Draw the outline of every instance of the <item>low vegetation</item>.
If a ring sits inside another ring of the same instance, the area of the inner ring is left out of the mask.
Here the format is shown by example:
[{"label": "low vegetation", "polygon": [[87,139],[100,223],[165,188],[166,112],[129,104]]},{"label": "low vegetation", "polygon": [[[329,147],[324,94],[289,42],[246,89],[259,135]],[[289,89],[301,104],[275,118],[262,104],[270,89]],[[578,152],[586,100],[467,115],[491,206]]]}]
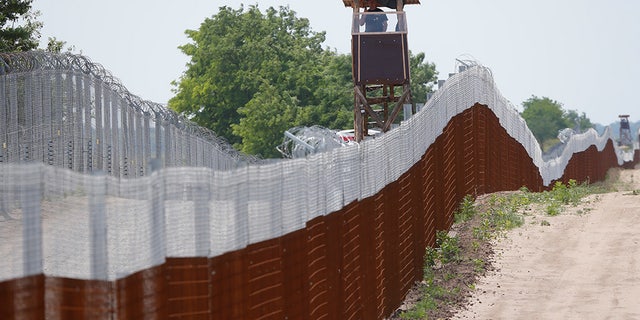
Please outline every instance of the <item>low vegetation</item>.
[{"label": "low vegetation", "polygon": [[[476,280],[492,268],[491,258],[493,254],[491,241],[504,236],[507,231],[522,226],[525,220],[525,216],[530,215],[532,210],[540,210],[550,217],[561,214],[566,208],[580,204],[587,195],[603,192],[609,188],[602,185],[577,184],[573,179],[566,184],[557,181],[549,191],[534,193],[523,187],[519,191],[498,193],[484,196],[476,199],[469,195],[464,198],[454,216],[455,222],[450,231],[437,231],[435,247],[427,249],[424,257],[423,278],[408,295],[404,305],[393,315],[391,319],[437,319],[450,317],[453,309],[466,303],[475,287]],[[550,224],[546,219],[539,223],[544,226]],[[578,210],[578,214],[585,210]]]}]

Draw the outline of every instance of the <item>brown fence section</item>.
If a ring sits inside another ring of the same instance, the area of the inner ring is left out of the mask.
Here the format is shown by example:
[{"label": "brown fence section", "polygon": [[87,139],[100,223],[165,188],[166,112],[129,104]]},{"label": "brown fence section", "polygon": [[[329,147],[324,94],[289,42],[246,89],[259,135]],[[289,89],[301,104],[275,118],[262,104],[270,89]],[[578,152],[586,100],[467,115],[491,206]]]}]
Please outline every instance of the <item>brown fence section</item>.
[{"label": "brown fence section", "polygon": [[[305,228],[278,238],[252,244],[243,249],[212,258],[168,258],[164,265],[142,271],[113,283],[48,278],[36,276],[0,283],[0,319],[78,318],[159,319],[381,319],[391,314],[400,304],[412,284],[421,277],[425,248],[434,244],[436,231],[449,228],[453,221],[453,214],[461,200],[467,194],[476,195],[504,190],[514,190],[524,186],[537,192],[544,189],[539,171],[521,144],[509,136],[490,109],[481,105],[476,105],[453,118],[419,162],[398,179],[373,196],[350,204],[340,211],[308,221]],[[596,181],[604,178],[609,168],[618,166],[611,140],[600,153],[594,146],[573,156],[561,180]]]},{"label": "brown fence section", "polygon": [[44,309],[45,311],[45,277],[42,275],[37,275],[0,283],[0,319],[45,319]]}]

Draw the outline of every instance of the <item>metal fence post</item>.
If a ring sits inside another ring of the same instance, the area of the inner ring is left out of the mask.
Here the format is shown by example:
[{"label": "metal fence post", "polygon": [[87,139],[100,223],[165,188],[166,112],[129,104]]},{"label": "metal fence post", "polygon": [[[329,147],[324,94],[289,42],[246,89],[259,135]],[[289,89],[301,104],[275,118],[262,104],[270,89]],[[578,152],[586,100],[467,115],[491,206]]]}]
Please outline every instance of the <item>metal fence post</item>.
[{"label": "metal fence post", "polygon": [[108,280],[108,257],[107,234],[106,205],[105,199],[106,193],[106,175],[101,171],[96,171],[94,175],[86,176],[87,185],[89,192],[90,235],[91,247],[92,252],[91,257],[91,269],[92,279],[99,280]]},{"label": "metal fence post", "polygon": [[19,169],[25,171],[18,175],[22,178],[18,182],[19,193],[22,195],[22,210],[23,214],[22,219],[23,253],[23,268],[24,276],[29,276],[43,273],[43,249],[41,211],[42,173],[41,167],[36,165],[29,165],[24,166]]},{"label": "metal fence post", "polygon": [[210,195],[211,195],[209,182],[203,178],[208,176],[203,174],[202,176],[198,176],[198,182],[194,189],[193,201],[194,201],[195,242],[196,256],[209,256],[210,238],[210,218],[209,209]]},{"label": "metal fence post", "polygon": [[[155,252],[153,259],[157,262],[165,261],[166,253],[165,206],[164,202],[165,196],[165,175],[159,171],[160,166],[158,159],[152,159],[150,162],[150,166],[152,171],[149,189],[151,193],[150,197],[151,201],[152,219],[152,242],[159,248],[159,252]],[[161,259],[157,258],[160,254]]]}]

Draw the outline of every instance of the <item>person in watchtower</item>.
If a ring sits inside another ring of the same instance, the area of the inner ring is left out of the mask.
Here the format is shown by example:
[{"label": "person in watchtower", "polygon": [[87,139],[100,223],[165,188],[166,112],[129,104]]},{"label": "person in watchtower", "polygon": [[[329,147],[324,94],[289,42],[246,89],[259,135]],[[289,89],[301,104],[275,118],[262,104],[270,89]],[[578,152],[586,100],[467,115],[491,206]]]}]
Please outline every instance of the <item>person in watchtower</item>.
[{"label": "person in watchtower", "polygon": [[[387,28],[387,18],[386,14],[363,14],[360,19],[360,26],[365,25],[365,32],[386,32]],[[382,9],[378,8],[378,4],[376,0],[368,0],[368,9],[364,12],[384,12]]]}]

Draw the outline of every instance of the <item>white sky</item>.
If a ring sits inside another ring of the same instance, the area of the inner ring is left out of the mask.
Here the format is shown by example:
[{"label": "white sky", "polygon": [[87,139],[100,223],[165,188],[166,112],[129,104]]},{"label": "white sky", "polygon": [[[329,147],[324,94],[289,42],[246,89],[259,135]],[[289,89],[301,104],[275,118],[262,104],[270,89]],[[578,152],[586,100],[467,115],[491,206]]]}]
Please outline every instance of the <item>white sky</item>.
[{"label": "white sky", "polygon": [[[422,0],[422,6],[406,6],[409,29],[409,46],[414,53],[425,52],[427,61],[435,63],[442,79],[455,70],[455,58],[471,56],[491,69],[500,92],[521,110],[520,104],[532,95],[549,97],[562,103],[564,108],[585,112],[592,121],[605,124],[617,121],[619,114],[631,114],[631,122],[640,119],[639,99],[635,95],[640,89],[640,0]],[[34,0],[32,8],[41,12],[43,44],[51,36],[76,47],[76,52],[80,52],[109,70],[134,94],[146,100],[165,103],[173,96],[171,82],[178,79],[185,70],[188,59],[177,47],[189,42],[183,31],[198,28],[205,18],[215,15],[221,6],[239,7],[240,1],[224,0]],[[287,5],[301,17],[310,19],[313,31],[327,31],[326,45],[342,53],[350,52],[350,8],[345,8],[341,0],[247,0],[245,6],[257,4],[262,11],[271,6]]]}]

